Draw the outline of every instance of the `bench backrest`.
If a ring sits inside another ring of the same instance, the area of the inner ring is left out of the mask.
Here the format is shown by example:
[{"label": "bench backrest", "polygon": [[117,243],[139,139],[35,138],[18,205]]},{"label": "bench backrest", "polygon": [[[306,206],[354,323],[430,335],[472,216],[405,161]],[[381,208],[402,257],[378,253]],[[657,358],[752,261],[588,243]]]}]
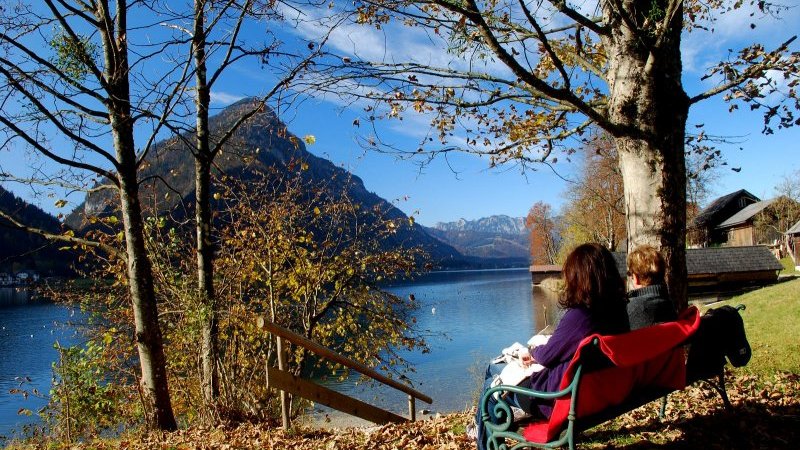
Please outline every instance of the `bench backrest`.
[{"label": "bench backrest", "polygon": [[[684,351],[682,345],[697,329],[700,323],[700,315],[696,307],[691,306],[681,316],[678,321],[659,324],[618,335],[592,335],[582,341],[561,382],[561,389],[565,389],[571,384],[579,366],[585,365],[579,380],[575,411],[577,418],[586,417],[623,402],[635,391],[650,388],[677,390],[686,386],[686,369]],[[567,425],[572,398],[568,396],[555,401],[553,412],[548,422],[528,426],[523,434],[529,441],[538,442],[554,441]],[[598,353],[607,360],[606,368],[598,368]]]}]

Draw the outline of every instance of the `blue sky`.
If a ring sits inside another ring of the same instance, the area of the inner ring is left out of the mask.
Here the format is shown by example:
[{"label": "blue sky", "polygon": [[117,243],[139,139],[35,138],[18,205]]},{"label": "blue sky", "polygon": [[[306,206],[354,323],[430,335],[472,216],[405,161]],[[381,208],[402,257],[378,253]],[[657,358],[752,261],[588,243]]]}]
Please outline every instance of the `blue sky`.
[{"label": "blue sky", "polygon": [[[494,214],[524,216],[532,204],[541,200],[558,207],[564,202],[563,195],[566,184],[553,170],[569,179],[572,175],[575,165],[560,163],[551,168],[542,165],[536,170],[523,173],[513,167],[489,170],[485,160],[464,155],[444,160],[440,158],[420,172],[417,166],[407,161],[399,161],[388,156],[363,152],[355,143],[357,134],[363,131],[349,126],[359,111],[337,109],[335,103],[312,101],[304,105],[307,109],[292,119],[290,128],[297,134],[315,134],[317,142],[310,150],[344,165],[362,178],[368,188],[389,200],[408,197],[399,207],[408,213],[418,213],[419,222],[427,225],[464,218],[472,220]],[[696,105],[691,109],[687,130],[702,122],[708,134],[733,137],[737,144],[722,146],[728,166],[720,168],[711,190],[715,196],[744,188],[763,198],[769,198],[780,178],[800,170],[800,158],[796,157],[800,135],[800,129],[781,130],[770,136],[761,135],[762,117],[760,112],[740,111],[731,114],[720,96]],[[800,28],[800,11],[794,7],[780,19],[756,15],[751,17],[748,9],[725,14],[714,25],[714,32],[685,33],[683,43],[685,89],[692,96],[711,88],[710,80],[705,84],[700,81],[705,69],[726,56],[729,49],[737,50],[748,42],[763,42],[769,49],[783,42]],[[332,37],[331,46],[344,53],[369,58],[403,59],[410,58],[426,61],[440,61],[446,56],[424,36],[415,35],[413,31],[395,29],[389,26],[380,31],[346,26]],[[427,131],[424,121],[411,119],[405,125],[385,124],[382,136],[402,146],[415,147],[420,135]],[[335,126],[319,127],[320,123],[335,120]],[[313,31],[299,30],[303,36],[313,36]],[[729,168],[742,168],[739,173]]]},{"label": "blue sky", "polygon": [[[392,156],[364,151],[355,141],[367,131],[352,125],[354,119],[364,114],[359,107],[345,108],[339,99],[310,98],[282,116],[296,136],[314,135],[317,141],[309,150],[347,168],[363,179],[368,189],[391,201],[408,214],[415,214],[418,221],[426,225],[463,218],[470,220],[496,214],[524,216],[531,205],[541,200],[558,207],[563,203],[564,182],[559,176],[570,178],[575,167],[562,161],[552,168],[544,166],[525,172],[510,166],[489,170],[485,160],[462,154],[451,154],[446,158],[440,157],[423,168],[411,161],[399,160]],[[720,98],[713,98],[692,108],[687,129],[698,123],[704,123],[707,134],[737,137],[741,144],[723,147],[729,167],[741,168],[740,173],[722,167],[711,191],[718,196],[744,187],[762,198],[770,197],[777,182],[784,176],[800,170],[800,158],[796,157],[800,135],[799,129],[782,130],[771,136],[761,136],[761,113],[742,111],[730,114]],[[728,14],[715,24],[715,31],[686,34],[683,43],[685,88],[690,95],[699,93],[710,87],[699,81],[705,68],[727,55],[727,49],[737,50],[746,42],[761,41],[770,48],[787,39],[800,28],[800,12],[794,7],[781,20],[771,17],[749,17],[747,10]],[[386,27],[380,31],[350,26],[333,35],[328,49],[362,57],[425,58],[430,61],[443,61],[450,57],[435,44],[411,31]],[[255,67],[242,66],[222,79],[214,98],[214,106],[219,108],[246,96],[259,94],[266,77]],[[424,118],[408,117],[402,121],[380,124],[382,137],[401,147],[415,148],[420,137],[428,131]],[[0,154],[2,170],[23,172],[33,164],[21,154]],[[288,42],[312,36],[315,30],[301,28],[282,37]],[[53,212],[53,198],[42,198],[33,200],[48,211]],[[31,199],[29,192],[22,186],[6,185],[19,195]],[[81,201],[76,195],[68,198],[73,206]],[[752,22],[758,26],[753,30],[748,26]]]}]

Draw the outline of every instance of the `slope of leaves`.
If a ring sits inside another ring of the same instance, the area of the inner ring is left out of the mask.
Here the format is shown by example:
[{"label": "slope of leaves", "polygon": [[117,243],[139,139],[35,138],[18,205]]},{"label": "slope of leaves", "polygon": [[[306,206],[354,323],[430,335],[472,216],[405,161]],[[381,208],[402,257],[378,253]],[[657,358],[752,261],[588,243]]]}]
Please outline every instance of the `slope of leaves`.
[{"label": "slope of leaves", "polygon": [[[757,448],[794,449],[800,435],[800,375],[784,372],[770,376],[742,375],[729,376],[727,388],[734,409],[727,411],[716,393],[703,383],[694,385],[681,392],[670,395],[666,418],[662,421],[656,416],[661,401],[653,402],[585,433],[580,446],[585,449],[611,448],[630,449],[659,448],[671,449],[718,448],[753,449]],[[195,427],[168,434],[151,434],[143,436],[86,442],[70,447],[76,449],[292,449],[315,450],[351,449],[392,450],[423,450],[427,449],[460,450],[475,449],[475,443],[466,437],[464,430],[473,413],[454,413],[409,423],[367,428],[349,428],[337,430],[296,427],[287,432],[272,424],[245,424],[234,427],[203,428]],[[48,448],[45,443],[32,443],[17,448],[33,449]]]}]

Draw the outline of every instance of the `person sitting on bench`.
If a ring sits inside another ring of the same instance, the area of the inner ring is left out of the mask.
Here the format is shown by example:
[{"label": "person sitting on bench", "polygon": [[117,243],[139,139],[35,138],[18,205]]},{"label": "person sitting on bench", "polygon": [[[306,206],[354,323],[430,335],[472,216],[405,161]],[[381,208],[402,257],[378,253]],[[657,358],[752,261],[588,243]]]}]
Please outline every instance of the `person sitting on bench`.
[{"label": "person sitting on bench", "polygon": [[[583,244],[574,249],[567,257],[563,270],[565,289],[559,302],[560,306],[565,309],[564,315],[546,344],[532,348],[530,363],[540,363],[544,368],[522,381],[519,385],[539,391],[558,392],[561,380],[581,341],[593,333],[608,334],[619,334],[629,330],[623,282],[610,251],[598,244]],[[529,396],[514,397],[505,400],[534,416],[547,418],[552,412],[553,401],[542,400],[534,403]],[[484,426],[479,415],[476,419],[478,449],[483,450],[485,446]],[[484,391],[491,385],[491,375],[488,370]]]},{"label": "person sitting on bench", "polygon": [[660,252],[650,245],[641,245],[628,254],[627,261],[627,274],[631,280],[633,288],[628,294],[628,302],[627,309],[631,330],[647,327],[659,323],[677,320],[677,315],[673,304],[669,298],[667,288],[664,283],[665,267],[665,261]]}]

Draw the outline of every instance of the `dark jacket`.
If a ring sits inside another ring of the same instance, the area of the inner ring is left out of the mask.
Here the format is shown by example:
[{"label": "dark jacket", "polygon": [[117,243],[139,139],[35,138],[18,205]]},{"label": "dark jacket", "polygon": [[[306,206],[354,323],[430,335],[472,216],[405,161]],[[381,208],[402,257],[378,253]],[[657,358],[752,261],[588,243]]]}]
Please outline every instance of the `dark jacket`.
[{"label": "dark jacket", "polygon": [[658,284],[644,287],[630,291],[628,295],[629,301],[627,308],[631,330],[647,327],[658,323],[677,320],[677,315],[673,304],[668,296],[666,286],[662,284]]}]

